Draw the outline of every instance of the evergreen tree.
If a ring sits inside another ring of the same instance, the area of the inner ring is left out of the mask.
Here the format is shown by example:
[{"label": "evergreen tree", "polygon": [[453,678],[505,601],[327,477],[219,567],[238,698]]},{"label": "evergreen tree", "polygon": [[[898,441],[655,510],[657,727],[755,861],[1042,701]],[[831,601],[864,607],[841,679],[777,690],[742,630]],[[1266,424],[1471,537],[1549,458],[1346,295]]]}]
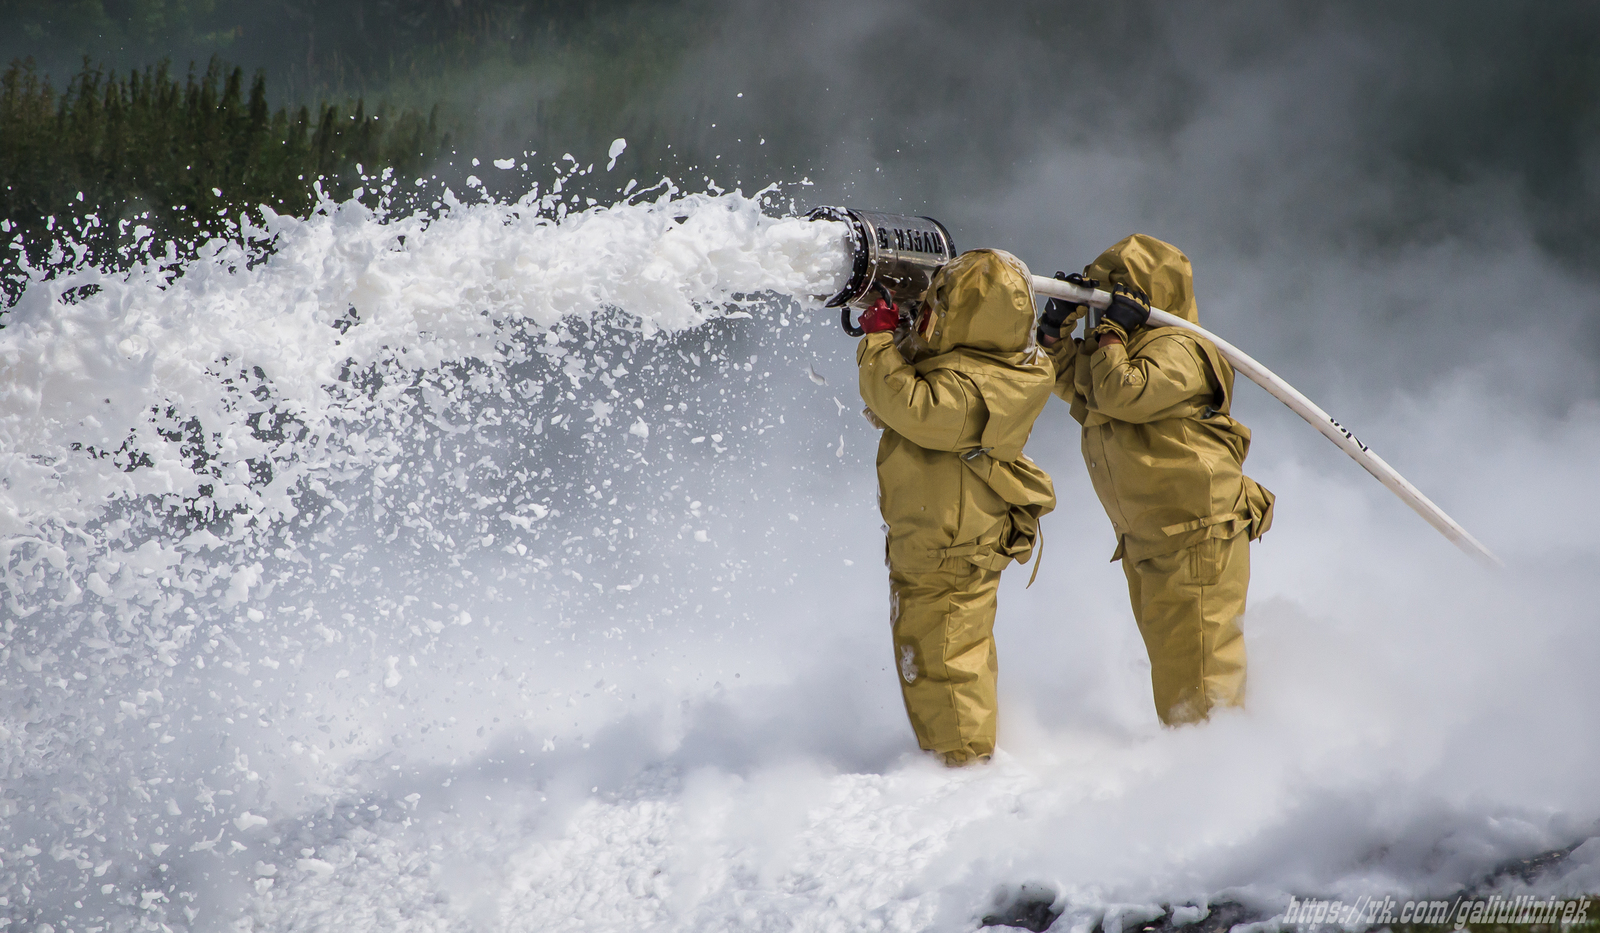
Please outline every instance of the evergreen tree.
[{"label": "evergreen tree", "polygon": [[[347,199],[361,183],[359,169],[372,175],[390,167],[403,176],[419,171],[450,142],[439,129],[436,115],[380,108],[370,115],[360,99],[348,115],[335,103],[319,103],[314,120],[308,108],[270,110],[264,75],[256,75],[246,96],[243,71],[213,58],[204,73],[177,79],[165,63],[119,77],[86,63],[59,95],[30,61],[12,63],[0,78],[0,240],[22,240],[28,261],[36,267],[50,266],[52,248],[63,227],[70,225],[94,262],[115,263],[139,224],[152,230],[158,241],[187,246],[230,231],[229,221],[267,205],[279,213],[304,215],[314,206],[316,181],[334,199]],[[9,249],[0,261],[8,302],[18,291],[19,250]],[[54,265],[75,260],[64,255]]]}]

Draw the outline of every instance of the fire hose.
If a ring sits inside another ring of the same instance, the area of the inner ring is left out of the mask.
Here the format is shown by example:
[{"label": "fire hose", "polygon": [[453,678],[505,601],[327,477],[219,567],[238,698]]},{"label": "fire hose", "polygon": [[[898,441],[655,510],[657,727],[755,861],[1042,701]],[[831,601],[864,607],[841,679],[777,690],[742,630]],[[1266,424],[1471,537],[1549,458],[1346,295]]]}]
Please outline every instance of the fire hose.
[{"label": "fire hose", "polygon": [[[828,307],[842,307],[841,322],[846,331],[859,337],[859,329],[850,325],[850,308],[862,308],[879,299],[916,302],[939,267],[955,257],[953,242],[944,226],[931,218],[824,207],[812,211],[810,217],[844,222],[851,230],[853,254],[851,277],[844,288],[828,300]],[[1501,560],[1351,432],[1297,389],[1244,352],[1206,329],[1153,307],[1150,312],[1150,324],[1186,329],[1210,341],[1234,368],[1279,400],[1324,435],[1462,551],[1488,565],[1501,568]],[[1111,301],[1110,293],[1051,278],[1033,276],[1031,284],[1036,295],[1052,297],[1104,310]]]}]

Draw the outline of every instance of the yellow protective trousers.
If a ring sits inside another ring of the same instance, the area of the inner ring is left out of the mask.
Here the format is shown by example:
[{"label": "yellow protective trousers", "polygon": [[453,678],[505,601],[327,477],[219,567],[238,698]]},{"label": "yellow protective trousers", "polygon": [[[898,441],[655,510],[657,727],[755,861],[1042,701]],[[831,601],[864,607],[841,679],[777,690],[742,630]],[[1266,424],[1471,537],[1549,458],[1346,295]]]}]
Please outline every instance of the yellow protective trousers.
[{"label": "yellow protective trousers", "polygon": [[890,569],[891,621],[896,665],[907,713],[921,748],[940,755],[947,765],[960,765],[989,757],[995,749],[997,708],[996,692],[997,658],[992,634],[1001,571],[982,568],[958,559],[947,559],[940,570],[906,573]]},{"label": "yellow protective trousers", "polygon": [[1211,538],[1185,549],[1139,561],[1123,558],[1123,567],[1128,583],[1132,609],[1149,656],[1155,707],[1162,722],[1168,726],[1204,721],[1216,706],[1243,706],[1246,682],[1246,652],[1239,620],[1245,609],[1249,574],[1249,536],[1241,532],[1230,538]]}]

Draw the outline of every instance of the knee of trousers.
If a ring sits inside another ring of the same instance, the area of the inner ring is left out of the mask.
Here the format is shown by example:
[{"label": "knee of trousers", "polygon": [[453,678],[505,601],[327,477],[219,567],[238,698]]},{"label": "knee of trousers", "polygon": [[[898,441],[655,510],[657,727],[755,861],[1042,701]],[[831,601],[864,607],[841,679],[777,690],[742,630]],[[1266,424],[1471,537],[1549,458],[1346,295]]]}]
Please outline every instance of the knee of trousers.
[{"label": "knee of trousers", "polygon": [[949,571],[891,575],[895,661],[907,713],[922,748],[941,753],[960,753],[979,757],[993,752],[996,730],[996,696],[997,660],[992,634],[999,572],[967,566]]},{"label": "knee of trousers", "polygon": [[904,667],[908,656],[922,677],[935,681],[969,680],[994,667],[992,632],[996,612],[999,571],[987,570],[959,560],[948,560],[953,568],[927,572],[909,573],[891,572],[891,625],[899,663]]}]

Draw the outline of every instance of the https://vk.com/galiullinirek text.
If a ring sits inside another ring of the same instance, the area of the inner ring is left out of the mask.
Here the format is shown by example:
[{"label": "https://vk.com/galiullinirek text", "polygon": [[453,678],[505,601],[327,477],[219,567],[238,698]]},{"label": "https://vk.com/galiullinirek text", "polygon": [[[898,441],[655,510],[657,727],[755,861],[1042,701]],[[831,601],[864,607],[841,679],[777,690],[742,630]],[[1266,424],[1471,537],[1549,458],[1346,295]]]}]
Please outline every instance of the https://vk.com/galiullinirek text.
[{"label": "https://vk.com/galiullinirek text", "polygon": [[1486,898],[1457,897],[1453,900],[1413,900],[1401,902],[1390,897],[1374,898],[1366,896],[1350,901],[1292,897],[1282,921],[1285,925],[1339,925],[1428,924],[1462,929],[1470,925],[1553,925],[1568,926],[1587,922],[1591,898],[1539,898],[1529,895],[1510,898],[1494,895]]}]

